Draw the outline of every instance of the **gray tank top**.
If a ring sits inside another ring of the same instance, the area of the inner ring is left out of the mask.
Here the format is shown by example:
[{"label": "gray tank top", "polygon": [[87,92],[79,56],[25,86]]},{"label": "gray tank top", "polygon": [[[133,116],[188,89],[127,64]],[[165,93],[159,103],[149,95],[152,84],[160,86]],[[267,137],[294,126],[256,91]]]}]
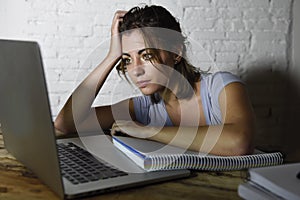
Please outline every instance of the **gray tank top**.
[{"label": "gray tank top", "polygon": [[[202,78],[200,82],[201,86],[200,93],[202,101],[205,118],[207,125],[215,125],[222,124],[222,115],[219,104],[219,95],[222,89],[227,85],[234,82],[238,82],[243,83],[238,77],[228,72],[216,72],[218,73],[202,75]],[[145,125],[156,126],[174,126],[168,114],[163,100],[157,103],[152,103],[150,96],[139,96],[133,98],[134,108],[136,119],[139,122]]]}]

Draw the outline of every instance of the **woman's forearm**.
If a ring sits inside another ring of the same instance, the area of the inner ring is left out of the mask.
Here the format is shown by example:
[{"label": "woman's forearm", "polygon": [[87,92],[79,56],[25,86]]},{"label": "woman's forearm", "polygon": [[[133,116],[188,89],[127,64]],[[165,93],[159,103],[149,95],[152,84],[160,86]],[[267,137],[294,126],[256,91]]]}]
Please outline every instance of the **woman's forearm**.
[{"label": "woman's forearm", "polygon": [[152,140],[158,141],[163,143],[172,145],[195,151],[213,154],[218,155],[242,155],[252,153],[253,148],[252,145],[252,127],[246,128],[242,126],[230,124],[225,125],[208,126],[194,127],[165,127],[162,129],[155,135],[150,138]]},{"label": "woman's forearm", "polygon": [[115,55],[108,55],[84,80],[74,91],[67,101],[66,103],[58,115],[55,121],[55,127],[61,131],[66,132],[76,132],[75,123],[81,123],[89,114],[91,110],[91,106],[95,98],[102,86],[111,70],[116,63],[120,58]]},{"label": "woman's forearm", "polygon": [[95,98],[113,67],[119,60],[121,56],[121,41],[120,35],[118,29],[119,24],[126,12],[127,11],[117,11],[114,16],[111,29],[110,48],[108,54],[104,60],[96,67],[94,71],[87,76],[84,80],[75,90],[67,101],[63,108],[58,115],[55,121],[55,127],[59,130],[63,132],[76,132],[76,126],[75,124],[83,122],[84,120],[88,118],[91,110],[91,106]]}]

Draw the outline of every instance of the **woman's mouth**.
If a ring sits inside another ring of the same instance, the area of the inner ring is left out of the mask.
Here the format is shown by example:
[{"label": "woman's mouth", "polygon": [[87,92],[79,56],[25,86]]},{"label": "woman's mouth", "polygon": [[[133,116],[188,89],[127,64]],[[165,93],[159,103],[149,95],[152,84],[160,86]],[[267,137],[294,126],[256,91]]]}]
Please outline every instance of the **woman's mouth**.
[{"label": "woman's mouth", "polygon": [[150,82],[150,80],[145,80],[141,81],[137,81],[136,85],[140,88],[143,88],[147,86]]}]

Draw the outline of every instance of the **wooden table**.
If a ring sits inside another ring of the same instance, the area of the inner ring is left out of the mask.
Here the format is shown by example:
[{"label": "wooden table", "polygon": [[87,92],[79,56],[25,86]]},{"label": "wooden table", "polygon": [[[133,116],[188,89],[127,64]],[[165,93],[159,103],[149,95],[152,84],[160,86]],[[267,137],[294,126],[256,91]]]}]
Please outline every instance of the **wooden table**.
[{"label": "wooden table", "polygon": [[[91,199],[89,200],[104,199],[108,200],[113,199],[120,199],[124,200],[135,199],[151,200],[156,199],[161,199],[165,200],[170,199],[174,200],[191,199],[239,199],[237,192],[238,185],[243,182],[243,179],[246,175],[246,171],[233,171],[229,172],[197,172],[195,177],[193,177],[156,184],[117,192],[109,193],[85,199]],[[0,134],[0,199],[11,200],[18,200],[21,198],[22,200],[49,199],[58,199],[58,197],[46,186],[29,170],[25,167],[6,151],[1,133]]]}]

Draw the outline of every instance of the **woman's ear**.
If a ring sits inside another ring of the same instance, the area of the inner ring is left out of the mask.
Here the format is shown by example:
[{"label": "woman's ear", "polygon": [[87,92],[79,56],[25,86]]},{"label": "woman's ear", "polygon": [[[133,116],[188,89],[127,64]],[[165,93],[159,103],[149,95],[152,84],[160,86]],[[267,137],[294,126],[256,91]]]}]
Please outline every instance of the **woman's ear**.
[{"label": "woman's ear", "polygon": [[177,64],[181,61],[182,57],[181,55],[176,55],[175,53],[174,58],[174,64]]},{"label": "woman's ear", "polygon": [[181,56],[177,56],[174,60],[174,64],[178,64],[181,60],[182,57]]},{"label": "woman's ear", "polygon": [[174,58],[174,63],[177,64],[181,61],[182,57],[183,46],[181,45],[175,49],[174,53],[174,57],[173,60]]}]

